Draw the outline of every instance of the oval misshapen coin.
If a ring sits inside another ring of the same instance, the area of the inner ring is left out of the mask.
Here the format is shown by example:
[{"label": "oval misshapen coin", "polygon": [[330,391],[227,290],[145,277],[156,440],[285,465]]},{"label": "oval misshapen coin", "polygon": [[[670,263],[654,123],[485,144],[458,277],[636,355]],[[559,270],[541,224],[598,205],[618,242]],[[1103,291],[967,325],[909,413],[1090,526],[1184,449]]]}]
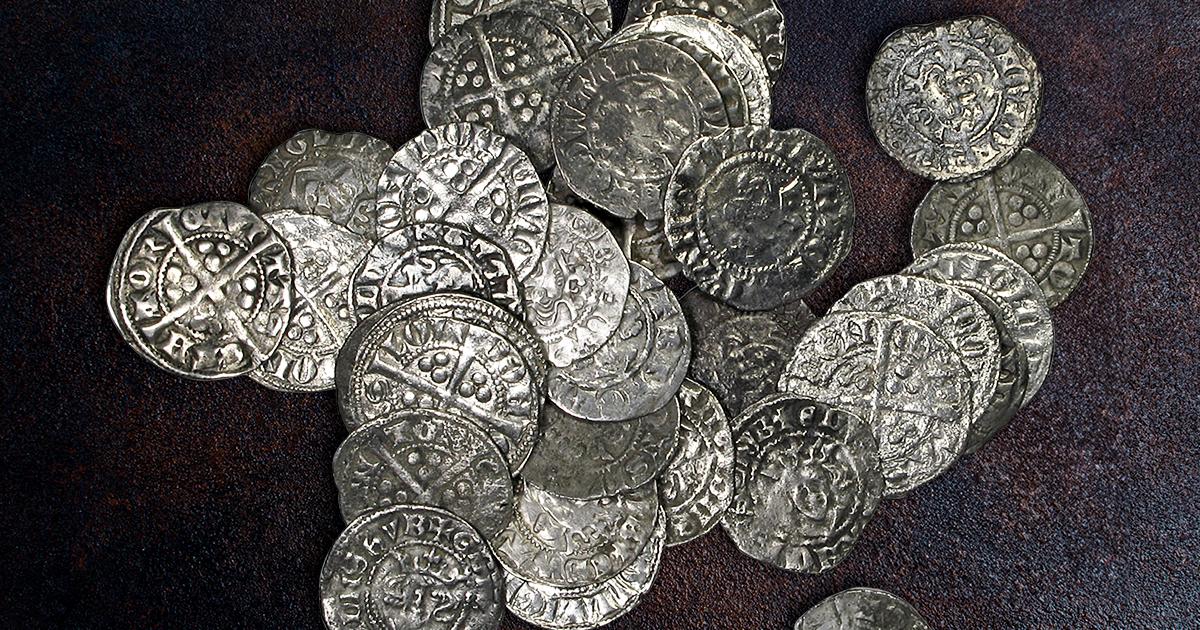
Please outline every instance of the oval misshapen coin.
[{"label": "oval misshapen coin", "polygon": [[795,624],[795,630],[929,630],[929,625],[909,603],[890,593],[881,590],[868,588],[852,588],[828,597],[806,612]]},{"label": "oval misshapen coin", "polygon": [[585,211],[569,206],[554,205],[552,209],[548,240],[540,263],[524,281],[527,319],[545,345],[548,358],[553,365],[561,367],[594,352],[612,336],[620,324],[630,283],[630,267],[614,236],[600,221]]},{"label": "oval misshapen coin", "polygon": [[465,520],[486,539],[493,539],[512,517],[514,497],[513,482],[505,459],[487,434],[473,422],[456,414],[425,410],[396,411],[353,431],[334,454],[333,469],[342,515],[349,522],[365,513],[399,504],[419,504],[442,508]]},{"label": "oval misshapen coin", "polygon": [[779,389],[851,412],[871,424],[877,440],[886,483],[885,496],[901,495],[937,477],[954,463],[962,451],[971,424],[971,378],[966,366],[946,341],[920,322],[898,315],[882,313],[847,312],[830,314],[813,324],[797,344],[794,356],[782,376]]},{"label": "oval misshapen coin", "polygon": [[362,320],[386,305],[411,297],[440,292],[459,292],[477,296],[504,307],[519,315],[523,315],[523,292],[511,262],[505,250],[495,243],[469,230],[445,223],[426,222],[406,225],[385,236],[373,246],[354,271],[350,294],[355,317]]},{"label": "oval misshapen coin", "polygon": [[848,179],[831,150],[821,140],[803,130],[774,131],[768,128],[739,128],[699,140],[684,152],[666,190],[666,233],[672,254],[682,264],[684,274],[704,291],[733,306],[749,310],[770,309],[801,298],[826,280],[849,251],[854,222],[854,206]]},{"label": "oval misshapen coin", "polygon": [[282,239],[267,223],[247,208],[231,202],[210,202],[179,208],[155,209],[141,218],[125,233],[111,267],[106,294],[110,316],[125,340],[145,358],[164,370],[189,378],[208,380],[244,375],[268,359],[282,341],[292,313],[292,259]]},{"label": "oval misshapen coin", "polygon": [[1051,309],[1065,300],[1079,283],[1090,261],[1093,242],[1090,215],[1085,200],[1062,172],[1048,160],[1030,149],[1024,149],[1010,161],[993,172],[963,183],[936,183],[918,207],[914,218],[911,242],[915,257],[941,245],[962,242],[976,242],[991,246],[1012,258],[1037,280]]},{"label": "oval misshapen coin", "polygon": [[270,388],[285,391],[319,391],[334,389],[334,366],[337,354],[354,327],[355,320],[347,301],[347,292],[352,271],[372,245],[369,240],[321,216],[300,214],[291,210],[265,212],[262,217],[282,239],[292,256],[293,280],[293,297],[292,314],[282,341],[268,359],[248,374],[251,379]]},{"label": "oval misshapen coin", "polygon": [[657,277],[666,280],[681,274],[682,266],[671,254],[664,230],[664,223],[660,220],[648,220],[639,216],[621,221],[620,233],[623,250],[630,261],[643,265]]},{"label": "oval misshapen coin", "polygon": [[651,483],[632,491],[609,497],[582,500],[559,497],[527,483],[518,492],[515,516],[492,546],[505,571],[533,581],[560,587],[585,587],[616,576],[633,563],[650,540],[659,511],[655,485]]},{"label": "oval misshapen coin", "polygon": [[736,438],[735,491],[733,500],[721,523],[740,550],[758,560],[789,570],[818,574],[830,570],[848,555],[877,508],[885,486],[878,447],[870,426],[856,415],[791,394],[770,396],[747,409],[738,422],[741,428]]},{"label": "oval misshapen coin", "polygon": [[[539,5],[536,3],[524,0],[434,0],[429,29],[430,44],[436,45],[444,34],[472,18],[483,13],[516,7]],[[571,8],[585,15],[599,36],[606,37],[612,30],[612,13],[608,0],[551,0],[551,2]]]},{"label": "oval misshapen coin", "polygon": [[677,396],[680,412],[679,434],[674,451],[664,470],[658,476],[659,497],[667,520],[667,544],[673,546],[694,540],[711,530],[726,512],[734,492],[734,453],[731,430],[726,415],[713,393],[694,381],[685,380]]},{"label": "oval misshapen coin", "polygon": [[870,125],[882,148],[905,168],[926,178],[943,181],[960,181],[978,176],[1007,162],[1031,139],[1041,110],[1042,76],[1031,50],[1000,23],[989,17],[971,16],[928,25],[905,27],[890,35],[881,46],[869,72],[867,84],[867,106]]},{"label": "oval misshapen coin", "polygon": [[545,246],[549,215],[544,189],[532,164],[522,152],[501,136],[483,127],[467,123],[457,123],[426,130],[402,146],[387,165],[379,181],[377,206],[379,234],[384,235],[408,224],[436,221],[457,225],[476,232],[500,245],[508,253],[519,278],[524,278],[535,268]]},{"label": "oval misshapen coin", "polygon": [[673,399],[660,409],[640,417],[619,422],[594,422],[573,417],[552,404],[543,409],[542,434],[521,474],[523,479],[542,489],[560,496],[581,499],[592,499],[619,494],[646,485],[662,472],[674,450],[680,429],[680,407]]},{"label": "oval misshapen coin", "polygon": [[330,630],[354,629],[375,630],[491,630],[498,627],[503,613],[503,575],[482,537],[467,523],[445,510],[427,506],[399,505],[366,514],[351,522],[338,538],[324,562],[320,576],[321,601],[325,623]]},{"label": "oval misshapen coin", "polygon": [[661,408],[674,397],[687,372],[691,349],[688,327],[679,304],[671,291],[647,269],[635,263],[629,263],[630,283],[619,325],[611,337],[590,355],[576,359],[565,367],[550,367],[547,385],[548,397],[563,410],[577,417],[595,421],[619,421],[644,415]]},{"label": "oval misshapen coin", "polygon": [[381,173],[395,151],[387,142],[359,132],[335,133],[317,129],[307,129],[297,133],[270,153],[256,172],[248,193],[249,205],[260,213],[286,209],[324,217],[358,234],[371,239],[379,238],[375,228],[376,187]]}]

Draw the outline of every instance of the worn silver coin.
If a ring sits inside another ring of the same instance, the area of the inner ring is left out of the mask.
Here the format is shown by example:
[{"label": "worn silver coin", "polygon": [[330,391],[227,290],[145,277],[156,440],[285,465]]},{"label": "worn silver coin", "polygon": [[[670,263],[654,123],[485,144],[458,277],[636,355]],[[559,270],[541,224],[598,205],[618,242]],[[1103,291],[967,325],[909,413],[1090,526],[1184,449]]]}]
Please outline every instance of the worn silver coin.
[{"label": "worn silver coin", "polygon": [[[528,0],[433,0],[429,31],[430,44],[436,45],[444,34],[474,17],[489,12],[520,6],[539,6],[540,3]],[[610,33],[613,26],[612,10],[607,0],[550,0],[547,4],[552,3],[559,4],[573,9],[587,16],[597,34],[604,38]]]},{"label": "worn silver coin", "polygon": [[163,369],[184,377],[204,380],[221,379],[245,374],[269,359],[283,339],[292,313],[292,259],[281,237],[252,210],[232,202],[210,202],[179,208],[156,209],[143,216],[125,233],[111,267],[106,295],[109,314],[124,339],[143,357]]},{"label": "worn silver coin", "polygon": [[498,627],[503,613],[503,575],[482,537],[466,522],[443,509],[416,505],[399,505],[368,513],[351,522],[340,535],[325,560],[320,573],[321,605],[326,626],[331,630],[492,630]]},{"label": "worn silver coin", "polygon": [[881,590],[868,588],[852,588],[838,593],[823,600],[804,614],[795,624],[795,630],[929,630],[930,626],[909,603],[890,593]]},{"label": "worn silver coin", "polygon": [[1066,299],[1079,283],[1090,261],[1093,242],[1090,213],[1082,196],[1061,171],[1048,160],[1030,149],[1024,149],[1010,161],[994,171],[964,183],[936,183],[918,207],[913,223],[911,244],[915,257],[947,243],[976,242],[991,246],[1012,258],[1037,280],[1051,308]]},{"label": "worn silver coin", "polygon": [[659,497],[667,520],[667,545],[680,545],[702,536],[720,521],[732,499],[734,488],[734,451],[730,426],[724,411],[711,391],[693,381],[685,380],[677,396],[680,413],[679,433],[675,449],[665,468],[658,476]]},{"label": "worn silver coin", "polygon": [[639,216],[621,221],[619,234],[623,250],[630,261],[643,265],[657,277],[663,280],[667,280],[681,274],[682,267],[671,253],[664,230],[664,223],[660,220],[648,220]]},{"label": "worn silver coin", "polygon": [[996,389],[982,416],[972,424],[964,449],[964,455],[973,453],[989,441],[1008,424],[1020,407],[1028,382],[1029,369],[1027,355],[1023,346],[1012,337],[1004,323],[1004,310],[991,298],[976,289],[964,288],[987,312],[998,334],[1000,351],[998,376]]},{"label": "worn silver coin", "polygon": [[818,138],[801,129],[777,131],[764,127],[731,129],[715,136],[700,139],[684,152],[665,192],[665,231],[673,255],[682,265],[684,274],[706,292],[731,305],[748,310],[770,309],[803,297],[826,280],[849,252],[855,216],[849,180],[831,150]]},{"label": "worn silver coin", "polygon": [[544,248],[549,221],[549,212],[544,189],[532,164],[521,151],[503,137],[483,127],[467,123],[455,123],[426,130],[400,148],[386,167],[378,185],[378,231],[381,236],[408,224],[436,221],[457,225],[476,232],[500,245],[508,253],[519,278],[524,278],[535,268]]},{"label": "worn silver coin", "polygon": [[297,133],[272,151],[260,166],[251,183],[248,196],[249,205],[260,213],[288,209],[324,217],[358,234],[371,239],[377,238],[375,222],[376,187],[380,176],[394,151],[387,142],[359,132],[335,133],[317,129],[307,129]]},{"label": "worn silver coin", "polygon": [[873,428],[879,447],[887,496],[901,495],[935,478],[954,463],[963,449],[972,419],[970,373],[951,346],[925,325],[903,316],[884,313],[846,312],[830,314],[814,323],[801,338],[780,382],[780,389],[848,411],[867,421]]},{"label": "worn silver coin", "polygon": [[1035,58],[1026,45],[1001,24],[989,17],[971,16],[928,25],[905,27],[890,35],[881,46],[869,72],[867,84],[867,103],[869,123],[883,149],[905,168],[927,178],[944,181],[964,181],[996,168],[1015,156],[1033,135],[1040,113],[1043,80]]}]

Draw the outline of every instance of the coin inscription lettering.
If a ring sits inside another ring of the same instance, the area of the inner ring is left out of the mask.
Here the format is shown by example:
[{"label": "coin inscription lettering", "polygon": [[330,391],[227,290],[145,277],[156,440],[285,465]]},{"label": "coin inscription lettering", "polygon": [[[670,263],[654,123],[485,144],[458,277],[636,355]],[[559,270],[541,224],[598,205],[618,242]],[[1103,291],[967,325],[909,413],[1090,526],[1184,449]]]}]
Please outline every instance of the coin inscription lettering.
[{"label": "coin inscription lettering", "polygon": [[658,479],[659,496],[668,522],[668,545],[679,545],[699,537],[709,531],[723,516],[732,498],[734,487],[733,469],[734,455],[732,436],[727,418],[715,396],[701,385],[685,379],[677,397],[680,410],[679,434],[674,452]]}]

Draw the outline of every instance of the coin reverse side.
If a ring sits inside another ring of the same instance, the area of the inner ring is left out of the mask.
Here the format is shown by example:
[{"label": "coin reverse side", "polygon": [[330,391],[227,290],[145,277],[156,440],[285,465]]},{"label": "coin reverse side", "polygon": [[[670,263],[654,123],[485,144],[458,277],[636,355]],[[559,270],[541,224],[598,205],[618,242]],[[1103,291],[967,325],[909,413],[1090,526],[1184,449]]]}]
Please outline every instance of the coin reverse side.
[{"label": "coin reverse side", "polygon": [[734,488],[734,449],[728,420],[716,397],[710,391],[694,381],[685,380],[677,396],[680,410],[679,436],[672,456],[658,478],[659,497],[668,523],[667,544],[671,546],[685,543],[702,536],[720,521],[732,499]]}]

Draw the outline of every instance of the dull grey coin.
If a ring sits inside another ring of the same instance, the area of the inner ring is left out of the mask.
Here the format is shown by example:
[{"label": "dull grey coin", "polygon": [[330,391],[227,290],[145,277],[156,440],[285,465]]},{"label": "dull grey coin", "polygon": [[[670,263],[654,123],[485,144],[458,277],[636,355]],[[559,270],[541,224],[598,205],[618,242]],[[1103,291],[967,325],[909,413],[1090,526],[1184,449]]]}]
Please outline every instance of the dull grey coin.
[{"label": "dull grey coin", "polygon": [[1024,149],[1010,161],[992,172],[964,183],[936,183],[918,207],[913,223],[911,244],[915,257],[947,243],[976,242],[991,246],[1012,258],[1037,280],[1051,308],[1066,299],[1079,283],[1090,261],[1093,243],[1090,213],[1082,196],[1061,171],[1049,161],[1030,149]]},{"label": "dull grey coin", "polygon": [[749,310],[770,309],[801,298],[825,281],[849,252],[854,222],[854,206],[847,176],[828,147],[821,140],[801,129],[778,131],[763,127],[731,129],[718,135],[700,139],[684,152],[667,188],[664,205],[666,210],[665,231],[673,255],[682,265],[684,274],[704,291],[733,306]]},{"label": "dull grey coin", "polygon": [[976,290],[987,296],[999,307],[1005,329],[1024,348],[1027,358],[1029,374],[1021,405],[1027,404],[1041,387],[1049,371],[1053,347],[1053,325],[1045,296],[1034,279],[1018,264],[993,247],[975,243],[962,243],[941,246],[919,257],[905,269],[904,273],[914,274],[963,288]]},{"label": "dull grey coin", "polygon": [[696,539],[709,531],[722,518],[732,499],[734,488],[734,451],[730,427],[725,413],[713,393],[694,381],[685,380],[677,396],[680,412],[679,434],[674,452],[658,479],[659,496],[667,521],[667,545],[678,545]]},{"label": "dull grey coin", "polygon": [[592,499],[619,494],[646,485],[663,471],[675,447],[680,428],[680,408],[672,399],[660,409],[640,417],[618,422],[594,422],[573,417],[552,404],[544,406],[541,426],[542,434],[521,474],[524,480],[557,495],[580,499]]},{"label": "dull grey coin", "polygon": [[852,588],[828,597],[806,612],[795,624],[795,630],[929,630],[929,626],[909,603],[890,593],[881,590],[866,588]]},{"label": "dull grey coin", "polygon": [[630,283],[619,325],[610,338],[588,356],[577,358],[565,367],[554,366],[548,371],[547,396],[563,410],[577,417],[595,421],[619,421],[641,416],[661,408],[674,397],[687,372],[691,348],[688,327],[678,302],[671,291],[646,268],[635,263],[629,263]]},{"label": "dull grey coin", "polygon": [[795,353],[780,382],[780,389],[851,412],[870,423],[878,442],[887,496],[901,495],[929,481],[948,469],[962,452],[971,422],[971,378],[966,366],[946,341],[920,322],[898,315],[882,313],[846,312],[829,314],[812,325],[797,344]]},{"label": "dull grey coin", "polygon": [[248,197],[249,205],[259,212],[287,209],[323,217],[360,235],[373,239],[378,237],[375,228],[376,187],[380,176],[394,151],[387,142],[359,132],[335,133],[317,129],[308,129],[297,133],[270,153],[259,168],[250,186]]},{"label": "dull grey coin", "polygon": [[523,314],[523,292],[509,257],[503,248],[486,238],[460,227],[436,222],[426,222],[403,226],[378,241],[353,272],[350,296],[355,318],[362,320],[386,305],[411,297],[440,292],[454,292],[475,295],[502,306],[519,315]]},{"label": "dull grey coin", "polygon": [[321,603],[326,626],[331,630],[354,629],[375,630],[490,630],[498,628],[503,611],[503,576],[482,537],[466,522],[443,509],[416,505],[398,505],[365,514],[349,524],[335,542],[322,567],[320,577]]},{"label": "dull grey coin", "polygon": [[549,214],[544,189],[530,160],[505,138],[483,127],[467,123],[457,123],[426,130],[400,148],[385,168],[378,185],[377,228],[381,236],[408,224],[436,221],[457,225],[476,232],[500,245],[508,254],[520,279],[526,277],[536,267],[545,245]]},{"label": "dull grey coin", "polygon": [[1033,135],[1041,109],[1042,76],[1035,59],[1027,46],[1001,24],[989,17],[971,16],[928,25],[905,27],[890,35],[881,46],[868,75],[867,88],[868,119],[881,146],[906,169],[930,179],[945,181],[963,181],[994,169],[1015,156]]},{"label": "dull grey coin", "polygon": [[597,219],[585,211],[569,206],[554,205],[551,209],[551,219],[546,247],[539,264],[524,281],[525,309],[531,326],[544,343],[549,361],[555,366],[562,367],[597,350],[614,334],[620,324],[630,283],[629,265],[612,233]]},{"label": "dull grey coin", "polygon": [[680,302],[692,332],[692,357],[690,369],[693,378],[712,389],[732,420],[753,402],[779,391],[777,387],[784,368],[794,352],[795,345],[814,318],[810,309],[800,300],[775,309],[760,311],[742,311],[716,301],[696,288],[684,295]]},{"label": "dull grey coin", "polygon": [[643,265],[657,277],[664,280],[680,275],[682,268],[678,261],[671,254],[661,220],[648,220],[639,216],[621,221],[620,236],[623,250],[630,261]]},{"label": "dull grey coin", "polygon": [[246,374],[269,358],[282,341],[292,313],[292,259],[281,237],[262,219],[247,208],[232,202],[210,202],[179,208],[156,209],[140,218],[124,235],[111,267],[106,294],[109,314],[124,339],[142,356],[164,370],[185,377],[204,380],[221,379]]},{"label": "dull grey coin", "polygon": [[283,240],[291,254],[293,269],[293,297],[292,314],[282,341],[268,359],[248,374],[250,378],[268,387],[283,391],[320,391],[334,388],[334,366],[337,354],[354,327],[355,319],[346,298],[352,271],[371,246],[371,241],[321,216],[301,214],[291,210],[265,212],[262,217]]},{"label": "dull grey coin", "polygon": [[721,523],[741,551],[761,561],[792,571],[820,573],[830,570],[849,554],[880,502],[884,488],[879,449],[870,426],[854,414],[790,394],[777,394],[758,402],[744,412],[735,442],[735,491],[733,500]]},{"label": "dull grey coin", "polygon": [[[436,45],[444,34],[472,18],[483,13],[524,5],[538,5],[527,0],[434,0],[429,29],[430,44]],[[612,13],[608,0],[551,0],[551,2],[571,8],[586,16],[599,36],[606,37],[612,30]]]}]

